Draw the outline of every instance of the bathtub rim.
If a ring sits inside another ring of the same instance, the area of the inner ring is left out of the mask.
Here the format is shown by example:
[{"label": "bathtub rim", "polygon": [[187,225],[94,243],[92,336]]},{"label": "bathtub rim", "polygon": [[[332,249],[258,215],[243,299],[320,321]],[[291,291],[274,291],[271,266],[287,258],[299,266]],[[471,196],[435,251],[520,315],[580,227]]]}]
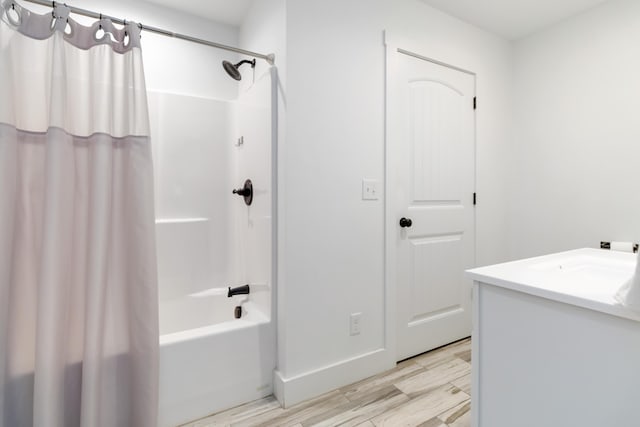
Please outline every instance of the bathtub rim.
[{"label": "bathtub rim", "polygon": [[205,337],[226,333],[230,333],[231,331],[249,328],[263,324],[271,323],[271,319],[259,310],[256,305],[249,303],[244,303],[244,307],[248,306],[252,309],[248,314],[239,319],[233,319],[223,322],[165,334],[159,336],[159,342],[160,346],[170,345]]}]

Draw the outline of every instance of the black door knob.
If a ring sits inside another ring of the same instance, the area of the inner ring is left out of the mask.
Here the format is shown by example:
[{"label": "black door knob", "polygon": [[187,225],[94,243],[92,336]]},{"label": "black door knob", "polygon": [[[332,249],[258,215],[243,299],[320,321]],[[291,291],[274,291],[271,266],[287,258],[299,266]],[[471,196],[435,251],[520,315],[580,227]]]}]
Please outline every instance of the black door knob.
[{"label": "black door knob", "polygon": [[411,227],[412,225],[412,220],[407,218],[404,218],[404,217],[400,219],[399,223],[400,227],[405,228]]}]

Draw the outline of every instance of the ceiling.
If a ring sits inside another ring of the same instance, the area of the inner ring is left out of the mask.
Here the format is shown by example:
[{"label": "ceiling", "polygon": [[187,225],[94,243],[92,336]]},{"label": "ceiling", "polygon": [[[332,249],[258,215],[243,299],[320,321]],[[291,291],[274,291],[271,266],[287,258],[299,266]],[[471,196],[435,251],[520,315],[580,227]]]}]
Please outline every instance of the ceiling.
[{"label": "ceiling", "polygon": [[192,0],[177,2],[174,0],[146,0],[148,1],[168,8],[175,9],[211,20],[233,26],[239,26],[242,22],[253,0]]},{"label": "ceiling", "polygon": [[421,0],[426,3],[451,15],[508,39],[513,40],[521,38],[602,3],[608,0]]},{"label": "ceiling", "polygon": [[[593,7],[608,0],[422,0],[423,2],[465,21],[508,39],[513,40],[529,35],[543,28]],[[178,2],[174,0],[146,0],[153,3],[203,17],[218,22],[238,27],[242,22],[253,0],[193,0]]]}]

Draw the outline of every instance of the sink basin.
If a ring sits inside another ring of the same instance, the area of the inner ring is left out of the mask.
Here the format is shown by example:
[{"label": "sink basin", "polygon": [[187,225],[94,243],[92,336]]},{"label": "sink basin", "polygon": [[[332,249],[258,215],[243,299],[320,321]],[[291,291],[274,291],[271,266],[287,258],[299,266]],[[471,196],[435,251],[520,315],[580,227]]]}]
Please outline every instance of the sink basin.
[{"label": "sink basin", "polygon": [[618,289],[633,275],[636,258],[635,254],[617,252],[595,249],[579,249],[577,250],[516,261],[472,270],[470,271],[485,278],[491,276],[502,284],[511,283],[528,288],[534,288],[546,292],[595,301],[609,305],[615,304],[614,296]]},{"label": "sink basin", "polygon": [[629,269],[633,267],[633,261],[598,257],[589,255],[573,255],[575,256],[557,257],[559,258],[536,263],[532,263],[529,268],[540,271],[555,272],[569,274],[604,276],[616,275],[621,274],[625,275],[629,273]]},{"label": "sink basin", "polygon": [[576,286],[581,287],[580,284],[589,283],[597,283],[601,285],[611,282],[617,284],[622,282],[630,277],[633,272],[634,263],[633,260],[628,260],[612,259],[587,255],[576,255],[532,264],[529,268],[538,271],[562,276],[563,282],[572,287],[574,280]]}]

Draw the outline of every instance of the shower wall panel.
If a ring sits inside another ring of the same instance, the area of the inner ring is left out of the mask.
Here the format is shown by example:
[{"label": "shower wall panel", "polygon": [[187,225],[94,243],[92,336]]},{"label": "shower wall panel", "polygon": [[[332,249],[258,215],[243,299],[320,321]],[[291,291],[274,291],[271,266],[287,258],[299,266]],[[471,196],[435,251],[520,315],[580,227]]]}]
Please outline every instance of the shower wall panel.
[{"label": "shower wall panel", "polygon": [[226,101],[167,93],[149,92],[149,105],[155,173],[156,212],[160,299],[168,299],[214,287],[224,287],[232,281],[234,247],[232,205],[233,172],[232,149],[233,104]]},{"label": "shower wall panel", "polygon": [[[271,115],[272,84],[271,75],[268,71],[257,77],[247,72],[243,78],[249,80],[249,88],[242,89],[235,107],[235,129],[237,138],[242,137],[243,143],[235,148],[235,185],[240,186],[247,178],[252,180],[254,191],[254,199],[250,206],[245,205],[239,197],[234,203],[238,241],[236,257],[238,261],[236,275],[243,284],[268,285],[268,289],[272,290],[272,182],[272,125],[275,118]],[[270,305],[272,292],[255,292],[252,299],[259,305],[264,313],[271,313]]]}]

